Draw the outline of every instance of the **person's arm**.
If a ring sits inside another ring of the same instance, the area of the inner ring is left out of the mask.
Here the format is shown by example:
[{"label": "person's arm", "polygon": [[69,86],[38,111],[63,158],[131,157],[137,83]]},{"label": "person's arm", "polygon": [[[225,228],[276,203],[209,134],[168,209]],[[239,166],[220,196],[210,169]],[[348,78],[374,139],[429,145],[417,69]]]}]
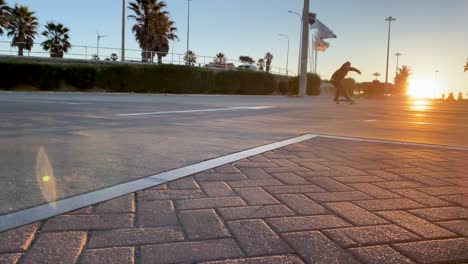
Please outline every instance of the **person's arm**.
[{"label": "person's arm", "polygon": [[353,71],[359,73],[357,74],[361,74],[361,72],[357,69],[353,67],[352,66],[349,70],[349,71]]}]

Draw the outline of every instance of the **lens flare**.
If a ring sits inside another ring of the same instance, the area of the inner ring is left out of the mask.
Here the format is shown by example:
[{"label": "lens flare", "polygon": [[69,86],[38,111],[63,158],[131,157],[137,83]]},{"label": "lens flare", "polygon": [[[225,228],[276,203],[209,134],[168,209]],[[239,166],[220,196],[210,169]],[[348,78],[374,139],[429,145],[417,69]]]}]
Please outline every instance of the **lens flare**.
[{"label": "lens flare", "polygon": [[439,83],[433,80],[427,80],[415,79],[409,81],[409,86],[407,94],[412,97],[416,99],[432,99],[439,98],[441,94],[440,87]]}]

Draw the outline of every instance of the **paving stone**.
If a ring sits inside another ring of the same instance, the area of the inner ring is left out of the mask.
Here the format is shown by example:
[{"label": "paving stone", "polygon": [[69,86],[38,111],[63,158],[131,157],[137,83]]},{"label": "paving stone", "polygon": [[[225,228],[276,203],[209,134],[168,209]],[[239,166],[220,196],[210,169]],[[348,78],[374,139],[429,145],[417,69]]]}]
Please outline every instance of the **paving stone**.
[{"label": "paving stone", "polygon": [[464,219],[468,218],[468,211],[466,208],[460,207],[441,207],[439,208],[434,208],[420,209],[410,210],[409,212],[420,217],[425,219],[429,221],[434,221],[455,220]]},{"label": "paving stone", "polygon": [[241,198],[237,197],[217,197],[215,198],[208,198],[194,199],[177,201],[177,206],[178,210],[182,210],[203,209],[211,208],[226,207],[231,207],[242,206],[246,204]]},{"label": "paving stone", "polygon": [[297,166],[295,167],[286,167],[268,168],[264,168],[263,170],[268,173],[287,173],[289,172],[294,173],[305,172],[309,172],[310,170],[304,167]]},{"label": "paving stone", "polygon": [[200,182],[207,181],[232,181],[241,180],[245,180],[248,178],[243,174],[227,174],[214,173],[210,174],[199,174],[195,175],[196,180]]},{"label": "paving stone", "polygon": [[274,173],[273,176],[286,184],[291,185],[296,185],[311,184],[303,178],[293,173]]},{"label": "paving stone", "polygon": [[395,174],[381,170],[368,170],[367,172],[370,174],[386,180],[391,181],[395,181],[402,180],[403,178]]},{"label": "paving stone", "polygon": [[360,183],[379,182],[384,181],[384,179],[374,176],[349,176],[345,177],[333,177],[333,179],[339,182],[344,183]]},{"label": "paving stone", "polygon": [[262,220],[255,219],[257,220],[245,220],[228,222],[227,224],[230,229],[237,240],[240,246],[248,256],[256,256],[291,253],[295,252]]},{"label": "paving stone", "polygon": [[231,188],[226,182],[221,181],[219,182],[202,182],[200,183],[201,187],[206,194],[210,197],[219,197],[234,196],[236,195]]},{"label": "paving stone", "polygon": [[468,221],[462,220],[456,220],[454,221],[438,222],[437,224],[451,231],[459,234],[465,237],[468,237]]},{"label": "paving stone", "polygon": [[247,160],[253,162],[265,162],[267,163],[271,162],[271,161],[262,155],[256,155],[254,156],[248,157]]},{"label": "paving stone", "polygon": [[320,177],[316,178],[309,178],[308,180],[313,183],[319,186],[328,191],[333,192],[349,191],[353,191],[353,189],[339,182],[327,177]]},{"label": "paving stone", "polygon": [[451,204],[450,203],[437,197],[426,194],[413,189],[396,189],[391,191],[402,196],[413,200],[427,206],[437,207],[444,206],[448,206]]},{"label": "paving stone", "polygon": [[313,171],[325,171],[332,170],[331,168],[324,166],[318,163],[312,162],[308,162],[306,163],[299,163],[300,165],[309,169]]},{"label": "paving stone", "polygon": [[106,214],[104,215],[64,215],[55,217],[48,220],[42,229],[42,231],[50,232],[53,231],[78,231],[97,230],[101,230],[123,228],[133,227],[134,219],[134,214]]},{"label": "paving stone", "polygon": [[342,227],[347,227],[351,226],[350,224],[338,217],[333,215],[318,215],[314,216],[290,217],[286,217],[269,219],[268,222],[274,229],[280,232],[308,231]]},{"label": "paving stone", "polygon": [[141,249],[141,262],[147,264],[158,263],[156,264],[183,263],[189,263],[213,260],[235,258],[244,257],[239,247],[233,239],[220,239],[218,240],[212,240],[193,242],[183,242],[177,243],[142,246]]},{"label": "paving stone", "polygon": [[265,168],[274,167],[278,167],[278,165],[272,162],[261,162],[243,161],[239,161],[241,162],[236,162],[234,165],[238,168],[246,167],[253,168]]},{"label": "paving stone", "polygon": [[234,181],[228,181],[228,183],[231,187],[235,188],[248,187],[260,187],[269,186],[280,185],[284,185],[283,183],[275,179],[266,179],[262,180],[254,180]]},{"label": "paving stone", "polygon": [[396,194],[371,184],[367,183],[359,183],[355,184],[349,184],[349,186],[353,188],[376,198],[382,199],[393,198],[399,198],[400,196]]},{"label": "paving stone", "polygon": [[405,198],[400,198],[396,199],[388,199],[376,200],[356,201],[355,203],[363,208],[371,211],[386,210],[410,209],[419,208],[424,208],[425,206],[421,204]]},{"label": "paving stone", "polygon": [[167,184],[167,185],[170,190],[182,190],[193,189],[197,189],[201,188],[199,186],[193,177],[188,177],[180,179],[171,182]]},{"label": "paving stone", "polygon": [[87,215],[92,214],[94,209],[93,208],[92,206],[87,206],[89,207],[82,208],[78,210],[76,210],[72,212],[64,213],[67,215]]},{"label": "paving stone", "polygon": [[179,213],[179,217],[182,225],[187,235],[189,240],[210,239],[223,238],[231,236],[230,234],[219,217],[213,209],[207,209],[203,210],[198,210],[184,211]]},{"label": "paving stone", "polygon": [[403,211],[387,211],[383,212],[377,212],[377,214],[394,223],[401,227],[406,229],[423,238],[428,239],[444,238],[456,236],[455,234],[449,231],[420,218]]},{"label": "paving stone", "polygon": [[204,262],[201,264],[304,264],[304,263],[298,256],[294,255],[284,255],[282,256],[273,256],[259,257],[249,258],[237,259],[221,260],[223,261]]},{"label": "paving stone", "polygon": [[308,185],[298,185],[288,186],[290,185],[282,186],[268,186],[264,187],[264,189],[273,194],[285,194],[306,193],[326,192],[325,190],[315,185],[310,184]]},{"label": "paving stone", "polygon": [[61,232],[59,233],[42,233],[23,260],[22,263],[26,264],[41,263],[75,263],[86,243],[86,232]]},{"label": "paving stone", "polygon": [[417,189],[428,194],[433,195],[438,195],[436,196],[445,195],[465,194],[468,194],[468,188],[456,186],[451,186],[447,187],[433,187],[423,188]]},{"label": "paving stone", "polygon": [[0,234],[0,253],[10,253],[23,252],[27,250],[36,236],[36,232],[39,227],[39,223],[29,225],[25,226],[15,229],[1,233]]},{"label": "paving stone", "polygon": [[468,196],[462,195],[451,195],[447,196],[441,196],[441,198],[442,198],[453,203],[460,205],[464,207],[468,207]]},{"label": "paving stone", "polygon": [[411,259],[416,260],[420,263],[433,263],[462,262],[468,260],[468,239],[464,238],[454,239],[437,240],[416,242],[397,244],[392,246],[405,255],[410,257]]},{"label": "paving stone", "polygon": [[387,181],[385,182],[374,182],[373,185],[380,187],[384,189],[394,189],[413,188],[424,187],[424,185],[418,182],[412,181]]},{"label": "paving stone", "polygon": [[138,203],[137,220],[137,225],[140,227],[157,227],[174,225],[178,225],[178,221],[176,213],[173,202],[169,200],[162,201],[141,201]]},{"label": "paving stone", "polygon": [[305,196],[301,194],[279,194],[275,197],[298,214],[301,215],[315,215],[326,214],[327,210],[321,206]]},{"label": "paving stone", "polygon": [[352,247],[374,245],[383,244],[412,241],[419,240],[419,237],[395,225],[378,225],[380,226],[375,226],[355,227],[338,229],[328,230],[322,231],[330,238],[346,247]]},{"label": "paving stone", "polygon": [[277,164],[281,167],[299,167],[299,165],[293,162],[286,159],[269,159],[273,162]]},{"label": "paving stone", "polygon": [[326,171],[317,171],[299,172],[294,172],[298,175],[305,178],[327,177],[342,177],[349,176],[341,172],[330,170]]},{"label": "paving stone", "polygon": [[174,200],[189,199],[202,198],[207,196],[200,190],[198,189],[193,189],[191,190],[148,190],[140,192],[137,194],[139,202],[140,201],[167,200]]},{"label": "paving stone", "polygon": [[241,198],[245,200],[246,201],[248,205],[269,205],[280,204],[280,202],[274,198],[271,194],[268,193],[263,189],[259,187],[250,187],[248,188],[236,188],[235,190]]},{"label": "paving stone", "polygon": [[100,231],[91,232],[88,248],[99,248],[122,247],[135,246],[151,244],[175,242],[184,240],[183,234],[179,227],[163,227],[155,228],[149,227],[147,228],[117,229],[116,230]]},{"label": "paving stone", "polygon": [[380,246],[376,246],[353,248],[348,250],[355,255],[359,260],[366,264],[373,264],[377,263],[382,264],[413,264],[415,263],[389,246],[387,245]]},{"label": "paving stone", "polygon": [[318,202],[331,202],[348,201],[365,200],[369,199],[373,199],[374,198],[370,196],[359,191],[353,191],[351,192],[337,192],[315,193],[307,193],[306,195],[312,199]]},{"label": "paving stone", "polygon": [[18,253],[14,254],[5,254],[1,255],[0,253],[0,263],[3,264],[14,264],[18,263],[20,258],[21,258],[22,254]]},{"label": "paving stone", "polygon": [[269,218],[274,217],[291,216],[296,214],[287,207],[283,205],[268,205],[264,206],[247,206],[243,207],[221,208],[217,209],[221,215],[223,219],[228,220],[255,219],[256,218]]},{"label": "paving stone", "polygon": [[135,213],[135,211],[134,194],[130,194],[98,204],[94,209],[94,212],[97,214],[128,213]]},{"label": "paving stone", "polygon": [[302,258],[309,263],[322,263],[326,264],[341,263],[345,263],[350,264],[359,263],[352,255],[328,238],[319,232],[315,231],[310,232],[290,233],[284,235],[284,237]]},{"label": "paving stone", "polygon": [[356,225],[361,226],[370,225],[387,224],[388,222],[372,213],[357,206],[349,202],[338,202],[336,203],[327,203],[326,206],[332,211],[337,214],[341,217],[350,222]]},{"label": "paving stone", "polygon": [[418,174],[404,174],[403,177],[408,178],[412,180],[417,181],[427,186],[427,185],[436,187],[439,186],[446,186],[451,185],[451,184],[445,181],[438,180],[431,177],[425,176]]},{"label": "paving stone", "polygon": [[335,166],[332,168],[338,171],[342,172],[348,175],[355,176],[359,176],[366,175],[368,174],[364,172],[348,166]]},{"label": "paving stone", "polygon": [[134,255],[134,248],[130,247],[125,248],[117,248],[97,249],[93,249],[87,250],[84,256],[83,264],[100,264],[104,263],[123,264],[135,264]]},{"label": "paving stone", "polygon": [[398,167],[396,167],[392,168],[386,169],[385,170],[399,175],[404,174],[412,174],[423,173],[432,172],[426,169],[413,167],[404,168],[402,167],[396,168]]},{"label": "paving stone", "polygon": [[273,179],[273,177],[272,176],[261,169],[257,168],[240,168],[243,174],[244,173],[249,179],[253,180],[266,179]]},{"label": "paving stone", "polygon": [[215,173],[223,173],[221,174],[228,173],[240,173],[239,169],[238,169],[234,166],[230,164],[228,164],[215,168],[214,169]]}]

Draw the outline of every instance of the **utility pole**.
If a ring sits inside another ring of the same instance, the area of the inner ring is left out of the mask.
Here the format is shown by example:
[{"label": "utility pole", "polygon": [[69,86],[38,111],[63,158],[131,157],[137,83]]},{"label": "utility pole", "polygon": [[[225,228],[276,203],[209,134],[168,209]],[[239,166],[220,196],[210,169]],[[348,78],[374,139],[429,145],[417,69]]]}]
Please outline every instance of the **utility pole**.
[{"label": "utility pole", "polygon": [[395,54],[395,56],[397,57],[396,72],[396,76],[398,74],[399,64],[399,57],[403,55],[404,54],[402,54],[398,52],[398,53]]},{"label": "utility pole", "polygon": [[190,49],[190,5],[192,0],[186,0],[188,3],[188,10],[187,27],[187,50],[185,51],[189,51]]},{"label": "utility pole", "polygon": [[304,5],[302,19],[302,34],[301,55],[301,59],[300,57],[301,64],[299,78],[299,92],[298,96],[303,98],[306,94],[307,88],[307,65],[308,53],[309,31],[309,10],[310,0],[304,0]]},{"label": "utility pole", "polygon": [[389,15],[389,17],[385,20],[389,22],[388,39],[387,53],[387,57],[386,74],[386,81],[385,85],[386,89],[385,93],[387,94],[388,90],[388,75],[389,59],[390,45],[391,27],[391,22],[395,21],[397,19]]},{"label": "utility pole", "polygon": [[126,6],[126,1],[124,0],[122,0],[122,35],[121,52],[121,59],[123,63],[125,60],[125,27]]},{"label": "utility pole", "polygon": [[283,34],[279,34],[279,36],[281,36],[287,39],[287,54],[286,71],[286,75],[289,76],[289,56],[290,44],[290,40],[289,36]]}]

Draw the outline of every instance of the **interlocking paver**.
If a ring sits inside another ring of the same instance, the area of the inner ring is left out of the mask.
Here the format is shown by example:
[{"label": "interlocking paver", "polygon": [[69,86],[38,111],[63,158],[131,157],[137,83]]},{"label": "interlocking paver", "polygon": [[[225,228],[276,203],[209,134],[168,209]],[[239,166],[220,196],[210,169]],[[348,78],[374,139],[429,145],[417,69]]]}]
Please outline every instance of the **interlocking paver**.
[{"label": "interlocking paver", "polygon": [[442,198],[453,203],[460,205],[464,207],[468,207],[468,195],[450,195],[446,196],[439,196]]},{"label": "interlocking paver", "polygon": [[276,197],[278,199],[298,214],[301,215],[317,215],[326,214],[327,210],[323,207],[305,196],[301,194],[277,194]]},{"label": "interlocking paver", "polygon": [[257,220],[245,220],[228,222],[229,227],[241,247],[249,256],[276,255],[295,252],[263,221],[256,219]]},{"label": "interlocking paver", "polygon": [[304,263],[298,256],[294,255],[284,255],[282,256],[273,256],[259,257],[249,258],[237,259],[233,259],[218,261],[217,261],[204,262],[200,264],[304,264]]},{"label": "interlocking paver", "polygon": [[332,228],[343,227],[348,227],[352,225],[340,218],[333,215],[317,215],[315,216],[287,217],[269,219],[268,222],[274,229],[280,232],[285,232],[306,231],[326,229]]},{"label": "interlocking paver", "polygon": [[204,192],[210,197],[218,197],[235,196],[235,194],[232,189],[227,183],[223,181],[218,181],[220,182],[201,182],[200,185]]},{"label": "interlocking paver", "polygon": [[226,164],[228,165],[225,165],[218,167],[214,169],[215,173],[240,173],[239,169],[234,166],[230,164]]},{"label": "interlocking paver", "polygon": [[342,172],[348,175],[354,176],[358,176],[367,175],[367,173],[351,167],[347,166],[335,166],[332,168],[338,171]]},{"label": "interlocking paver", "polygon": [[403,211],[386,211],[384,212],[377,212],[377,214],[394,223],[418,235],[423,238],[428,239],[444,238],[449,237],[453,237],[457,235],[449,231],[420,218]]},{"label": "interlocking paver", "polygon": [[212,173],[208,174],[206,173],[203,173],[195,175],[196,180],[200,182],[209,181],[229,181],[244,180],[249,179],[243,174],[228,174]]},{"label": "interlocking paver", "polygon": [[248,178],[252,180],[267,179],[273,179],[273,177],[269,174],[264,171],[264,170],[257,168],[240,168],[240,169]]},{"label": "interlocking paver", "polygon": [[273,176],[286,184],[291,185],[299,185],[308,184],[310,183],[303,178],[293,173],[274,173]]},{"label": "interlocking paver", "polygon": [[457,239],[452,239],[440,240],[426,241],[407,243],[397,244],[393,245],[397,250],[421,263],[430,263],[463,262],[468,260],[468,239],[464,238]]},{"label": "interlocking paver", "polygon": [[178,200],[189,199],[202,198],[206,196],[201,190],[197,189],[192,189],[190,190],[148,190],[140,192],[137,195],[139,200],[153,201],[154,200]]},{"label": "interlocking paver", "polygon": [[349,191],[353,191],[353,189],[346,185],[327,177],[319,177],[315,178],[309,178],[308,180],[313,183],[324,189],[328,191],[335,192]]},{"label": "interlocking paver", "polygon": [[350,249],[350,252],[354,254],[358,259],[364,263],[369,264],[373,264],[377,263],[382,264],[412,264],[416,263],[412,261],[389,246],[387,245],[383,245],[381,246],[374,246],[354,248]]},{"label": "interlocking paver", "polygon": [[138,203],[137,218],[137,225],[140,227],[156,227],[172,225],[178,225],[178,221],[176,213],[173,202],[169,200],[162,200],[160,201],[141,201]]},{"label": "interlocking paver", "polygon": [[18,263],[19,259],[21,258],[22,254],[17,253],[15,254],[0,254],[0,263],[5,264],[14,264]]},{"label": "interlocking paver", "polygon": [[428,194],[433,195],[441,196],[442,195],[447,195],[464,194],[468,194],[468,188],[457,186],[449,186],[447,187],[436,187],[420,188],[419,190]]},{"label": "interlocking paver", "polygon": [[465,237],[468,237],[468,221],[464,220],[456,220],[452,221],[438,222],[437,224],[451,231],[459,234]]},{"label": "interlocking paver", "polygon": [[331,211],[340,216],[346,220],[356,225],[361,226],[370,225],[387,224],[388,222],[374,214],[355,205],[349,202],[339,202],[335,203],[327,203],[325,204]]},{"label": "interlocking paver", "polygon": [[385,180],[376,176],[348,176],[346,177],[333,177],[333,179],[342,183],[365,183],[380,182]]},{"label": "interlocking paver", "polygon": [[44,231],[50,232],[55,231],[76,231],[99,230],[122,228],[128,228],[134,225],[134,214],[106,214],[104,215],[65,215],[54,217],[47,221],[42,229]]},{"label": "interlocking paver", "polygon": [[433,207],[448,206],[450,205],[450,203],[444,200],[437,197],[426,194],[417,190],[411,189],[397,189],[391,191],[402,196],[410,199],[420,203],[424,205]]},{"label": "interlocking paver", "polygon": [[232,239],[220,239],[218,240],[211,240],[192,242],[181,242],[177,243],[142,246],[141,249],[141,261],[146,264],[187,263],[199,262],[213,260],[235,258],[243,257],[243,254],[236,242]]},{"label": "interlocking paver", "polygon": [[396,181],[404,179],[398,175],[386,171],[380,170],[367,170],[367,172],[371,175],[372,175],[376,176],[385,180],[392,181]]},{"label": "interlocking paver", "polygon": [[213,209],[207,209],[203,210],[198,210],[184,211],[179,213],[179,217],[183,228],[184,228],[185,232],[190,240],[212,239],[229,237],[230,234],[219,217]]},{"label": "interlocking paver", "polygon": [[262,180],[254,180],[234,181],[228,181],[228,183],[231,187],[235,188],[248,187],[258,187],[267,186],[284,185],[283,183],[275,179],[264,179]]},{"label": "interlocking paver", "polygon": [[98,214],[115,213],[135,213],[135,212],[134,194],[130,194],[98,204],[94,209],[94,212]]},{"label": "interlocking paver", "polygon": [[355,184],[350,184],[348,185],[355,189],[367,194],[376,198],[382,199],[393,198],[397,198],[401,196],[376,186],[368,183],[357,183]]},{"label": "interlocking paver", "polygon": [[400,198],[396,199],[390,199],[376,200],[356,201],[355,203],[360,206],[366,209],[371,211],[384,210],[390,210],[407,209],[422,208],[427,207],[421,204],[405,198]]},{"label": "interlocking paver", "polygon": [[249,187],[247,188],[236,188],[235,190],[241,198],[245,200],[246,201],[248,205],[270,205],[279,204],[281,203],[270,194],[266,192],[263,188],[257,187]]},{"label": "interlocking paver", "polygon": [[221,208],[218,209],[224,220],[237,220],[246,219],[265,218],[278,217],[295,215],[296,214],[287,207],[283,205],[268,205],[264,206],[251,206],[243,207]]},{"label": "interlocking paver", "polygon": [[374,198],[370,196],[359,191],[354,191],[350,192],[337,192],[315,193],[307,193],[306,195],[312,199],[318,202],[331,202],[348,201],[365,200],[372,199]]},{"label": "interlocking paver", "polygon": [[411,188],[424,187],[424,185],[418,182],[414,181],[387,181],[385,182],[374,182],[373,185],[380,187],[384,189],[396,189]]},{"label": "interlocking paver", "polygon": [[172,190],[179,190],[194,189],[198,189],[200,188],[198,184],[193,177],[186,177],[188,178],[181,179],[171,182],[167,184],[168,188]]},{"label": "interlocking paver", "polygon": [[135,264],[134,253],[134,248],[130,247],[123,247],[121,248],[94,249],[87,250],[84,256],[83,264],[100,264],[104,263],[123,264]]},{"label": "interlocking paver", "polygon": [[75,263],[85,245],[87,236],[85,232],[62,232],[58,233],[45,233],[41,234],[22,262],[26,264],[41,263]]},{"label": "interlocking paver", "polygon": [[420,209],[410,210],[409,212],[416,215],[429,221],[434,221],[455,220],[464,219],[468,218],[468,209],[461,207],[441,207],[439,208],[434,208]]},{"label": "interlocking paver", "polygon": [[359,263],[350,253],[346,251],[334,242],[321,233],[316,231],[311,232],[289,233],[284,235],[284,237],[304,260],[305,260],[309,263],[327,263],[331,264],[336,263],[348,263],[350,264]]},{"label": "interlocking paver", "polygon": [[40,228],[38,223],[33,224],[21,227],[17,229],[11,230],[0,234],[0,253],[11,253],[22,252],[26,251],[34,239],[36,235],[36,231]]},{"label": "interlocking paver", "polygon": [[267,186],[263,188],[273,194],[284,194],[305,193],[326,192],[325,190],[315,185],[310,184],[308,185],[296,185],[288,186],[290,185],[282,186]]},{"label": "interlocking paver", "polygon": [[207,208],[230,207],[242,206],[246,203],[239,197],[219,197],[215,198],[210,198],[192,199],[177,201],[177,208],[180,210],[207,209]]}]

